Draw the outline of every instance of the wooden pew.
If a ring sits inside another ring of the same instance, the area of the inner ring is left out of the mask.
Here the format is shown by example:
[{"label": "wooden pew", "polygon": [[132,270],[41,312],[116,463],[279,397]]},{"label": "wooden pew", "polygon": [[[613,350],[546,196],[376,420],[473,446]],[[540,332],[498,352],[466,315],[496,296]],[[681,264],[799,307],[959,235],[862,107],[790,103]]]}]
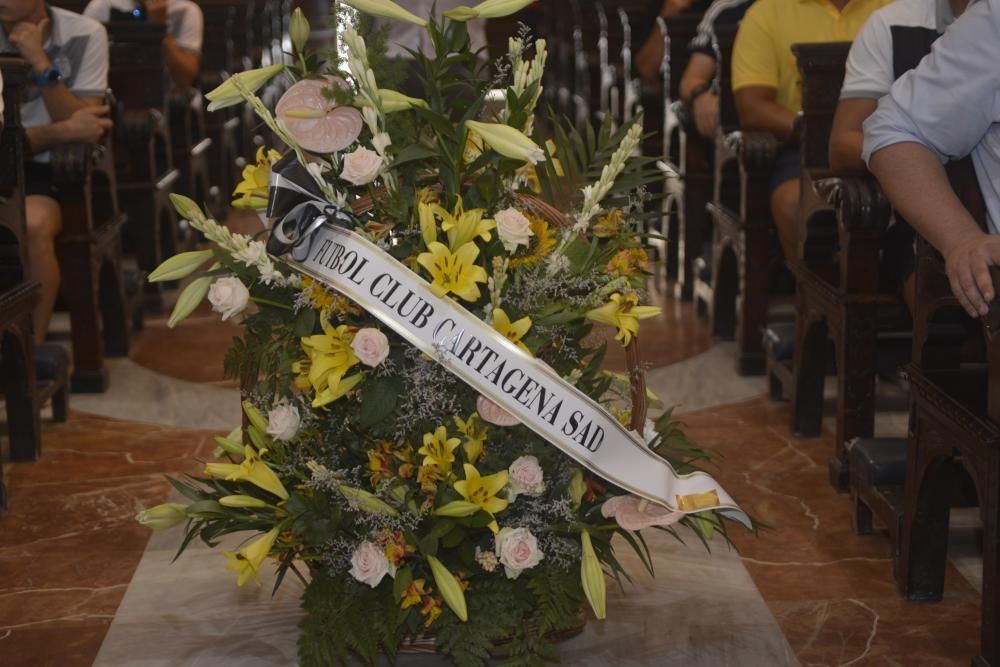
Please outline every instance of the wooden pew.
[{"label": "wooden pew", "polygon": [[24,139],[20,121],[19,105],[23,98],[29,79],[29,69],[23,60],[0,58],[4,87],[4,113],[0,135],[0,373],[6,406],[9,444],[5,441],[0,449],[0,515],[4,514],[8,505],[4,460],[31,461],[37,458],[41,443],[40,424],[40,402],[36,389],[35,349],[32,312],[38,297],[39,284],[26,279],[27,255],[27,235],[24,214]]},{"label": "wooden pew", "polygon": [[[173,255],[181,244],[177,217],[168,199],[169,192],[179,185],[180,173],[173,164],[170,128],[167,118],[167,91],[169,86],[162,46],[165,28],[149,23],[108,23],[110,59],[109,83],[117,92],[121,108],[115,130],[115,156],[118,191],[122,208],[129,218],[125,231],[136,254],[139,269],[147,275],[167,257]],[[145,282],[146,305],[155,310],[162,308],[162,284]]]},{"label": "wooden pew", "polygon": [[[1000,341],[997,337],[1000,308],[995,300],[984,322],[973,322],[966,317],[950,290],[941,255],[918,237],[916,270],[917,280],[914,314],[913,362],[906,369],[912,388],[912,396],[903,515],[896,575],[899,590],[910,600],[932,601],[942,599],[947,552],[949,513],[954,498],[955,477],[964,469],[975,483],[982,521],[983,568],[981,650],[972,663],[979,666],[1000,665],[1000,582],[998,578],[1000,533]],[[970,159],[949,165],[949,172],[959,197],[985,230],[985,209]],[[994,271],[994,285],[1000,288],[1000,276]],[[963,341],[960,333],[971,332]]]},{"label": "wooden pew", "polygon": [[715,141],[714,158],[713,195],[708,207],[712,227],[710,252],[696,261],[694,295],[700,313],[709,315],[713,336],[737,342],[737,370],[742,375],[762,374],[765,369],[765,357],[761,338],[766,321],[768,297],[768,277],[771,271],[774,228],[770,215],[767,186],[778,143],[774,136],[768,133],[739,130],[732,96],[730,66],[735,29],[728,28],[717,35],[719,50],[720,129]]}]

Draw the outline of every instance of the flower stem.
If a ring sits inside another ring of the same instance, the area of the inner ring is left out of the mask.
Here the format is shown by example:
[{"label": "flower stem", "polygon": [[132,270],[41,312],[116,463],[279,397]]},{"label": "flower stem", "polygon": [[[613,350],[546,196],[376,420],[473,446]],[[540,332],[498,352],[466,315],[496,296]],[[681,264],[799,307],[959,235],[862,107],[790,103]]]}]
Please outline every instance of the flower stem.
[{"label": "flower stem", "polygon": [[259,304],[266,305],[277,308],[289,311],[294,311],[293,308],[285,304],[280,303],[266,299],[258,297],[251,297],[251,301]]}]

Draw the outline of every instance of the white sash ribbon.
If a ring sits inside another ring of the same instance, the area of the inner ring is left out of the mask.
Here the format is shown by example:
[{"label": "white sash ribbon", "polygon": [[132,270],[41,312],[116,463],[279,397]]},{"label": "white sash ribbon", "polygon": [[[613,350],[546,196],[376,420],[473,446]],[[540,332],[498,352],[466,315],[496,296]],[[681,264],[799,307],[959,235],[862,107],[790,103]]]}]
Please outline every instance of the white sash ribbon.
[{"label": "white sash ribbon", "polygon": [[693,512],[715,509],[751,529],[750,519],[711,476],[700,471],[679,476],[672,467],[599,405],[543,363],[529,355],[451,299],[434,295],[427,282],[363,237],[343,227],[326,224],[314,232],[294,258],[281,258],[294,268],[346,295],[414,346],[434,358],[458,378],[508,412],[581,465],[632,494],[674,510]]}]

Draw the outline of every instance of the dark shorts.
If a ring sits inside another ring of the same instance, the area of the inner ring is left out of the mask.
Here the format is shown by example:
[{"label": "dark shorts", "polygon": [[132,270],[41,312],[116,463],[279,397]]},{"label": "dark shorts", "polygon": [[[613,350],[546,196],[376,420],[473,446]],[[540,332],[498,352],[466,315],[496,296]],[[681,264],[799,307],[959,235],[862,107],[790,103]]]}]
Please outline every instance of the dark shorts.
[{"label": "dark shorts", "polygon": [[49,164],[41,163],[34,161],[26,161],[24,165],[25,179],[25,196],[47,196],[62,204],[62,195],[57,185],[54,184],[52,168]]},{"label": "dark shorts", "polygon": [[798,180],[800,176],[800,147],[798,142],[784,144],[778,149],[769,183],[769,195],[773,195],[774,191],[782,184],[790,180]]}]

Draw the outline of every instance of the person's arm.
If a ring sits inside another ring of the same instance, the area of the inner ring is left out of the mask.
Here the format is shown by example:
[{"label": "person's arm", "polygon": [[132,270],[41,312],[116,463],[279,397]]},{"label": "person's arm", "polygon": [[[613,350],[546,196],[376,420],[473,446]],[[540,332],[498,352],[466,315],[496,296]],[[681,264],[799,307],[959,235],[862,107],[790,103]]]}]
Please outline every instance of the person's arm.
[{"label": "person's arm", "polygon": [[[657,81],[664,54],[663,49],[663,36],[654,16],[654,24],[649,35],[637,54],[635,60],[635,67],[641,79],[649,84]],[[680,14],[689,8],[694,0],[665,0],[658,15],[667,18]]]},{"label": "person's arm", "polygon": [[[38,24],[23,22],[16,24],[10,31],[8,38],[11,44],[15,47],[31,68],[34,75],[41,75],[53,66],[43,48],[44,36],[50,24],[49,19],[45,18]],[[51,118],[55,121],[65,120],[75,112],[92,103],[83,98],[74,95],[66,86],[61,80],[53,85],[38,88]]]},{"label": "person's arm", "polygon": [[686,103],[690,103],[693,91],[700,86],[706,86],[712,83],[715,76],[716,64],[715,59],[703,52],[693,52],[683,73],[679,88],[681,99]]},{"label": "person's arm", "polygon": [[777,88],[762,86],[748,86],[735,91],[734,97],[737,113],[739,117],[741,127],[750,130],[757,130],[770,132],[783,141],[797,138],[795,126],[796,114],[777,103]]},{"label": "person's arm", "polygon": [[1000,236],[985,234],[979,227],[951,189],[941,163],[968,155],[981,141],[1000,111],[996,90],[1000,90],[1000,74],[995,66],[1000,54],[1000,0],[989,0],[976,3],[944,33],[918,67],[898,80],[865,124],[864,158],[893,203],[919,232],[943,254],[953,293],[970,315],[985,315],[995,294],[988,268],[1000,265]]},{"label": "person's arm", "polygon": [[841,99],[835,112],[829,146],[829,160],[831,169],[844,172],[865,170],[866,166],[862,156],[864,140],[863,123],[877,108],[877,99]]},{"label": "person's arm", "polygon": [[82,108],[66,119],[48,125],[25,129],[29,154],[34,155],[45,152],[58,145],[74,142],[96,143],[100,141],[106,131],[112,127],[112,121],[105,117],[109,110],[107,106],[90,105]]},{"label": "person's arm", "polygon": [[167,35],[163,43],[168,72],[177,89],[185,90],[191,86],[199,71],[200,63],[200,58],[198,54],[186,50],[178,46],[173,36]]},{"label": "person's arm", "polygon": [[[186,90],[191,86],[198,74],[200,66],[200,51],[203,39],[203,15],[198,7],[192,3],[185,3],[184,13],[180,22],[180,30],[177,36],[168,33],[164,39],[163,46],[167,69],[172,81],[179,90]],[[167,0],[144,0],[148,21],[158,25],[165,25],[167,21]]]}]

